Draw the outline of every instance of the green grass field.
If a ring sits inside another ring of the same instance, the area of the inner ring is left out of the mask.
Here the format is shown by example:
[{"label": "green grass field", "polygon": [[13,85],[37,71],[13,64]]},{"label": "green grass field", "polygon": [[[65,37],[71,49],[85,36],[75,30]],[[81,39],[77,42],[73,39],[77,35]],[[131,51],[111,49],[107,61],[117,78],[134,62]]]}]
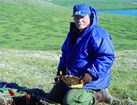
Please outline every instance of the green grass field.
[{"label": "green grass field", "polygon": [[[105,10],[109,9],[113,10],[111,9],[133,9],[137,8],[137,4],[136,4],[135,0],[51,0],[52,3],[65,7],[70,8],[72,8],[72,4],[73,5],[77,3],[85,3],[93,6],[94,7],[95,7],[99,10],[105,9]],[[50,0],[46,0],[44,1],[48,1]]]},{"label": "green grass field", "polygon": [[[23,3],[22,2],[17,3],[1,2],[0,5],[0,15],[1,13],[0,22],[1,26],[0,31],[0,47],[5,48],[15,49],[36,50],[59,50],[66,36],[69,29],[69,22],[73,20],[72,19],[71,14],[72,10],[68,8],[64,8],[66,4],[62,7],[56,5],[50,4],[52,6],[47,6],[47,4],[45,1],[45,5],[40,3],[36,6],[36,2],[32,2],[32,5]],[[137,49],[137,45],[136,41],[137,39],[136,35],[137,31],[137,17],[135,16],[129,16],[117,15],[105,14],[99,13],[99,25],[100,25],[106,29],[111,35],[114,41],[115,46],[117,51],[118,50],[130,50],[134,49],[135,50]],[[109,6],[112,7],[113,4]]]},{"label": "green grass field", "polygon": [[[86,3],[91,4],[98,9],[137,9],[137,3],[134,3],[130,0],[91,0],[77,0],[73,1],[67,0],[52,0],[50,3],[49,0],[29,0],[0,0],[0,80],[10,82],[17,82],[19,85],[26,86],[33,88],[36,87],[43,89],[48,92],[53,85],[53,79],[56,75],[57,67],[59,59],[61,46],[69,30],[69,22],[72,21],[71,12],[72,14],[72,6],[76,3]],[[99,25],[105,28],[112,36],[116,51],[116,60],[112,69],[111,85],[109,88],[110,92],[116,97],[120,99],[127,97],[133,101],[137,102],[137,77],[137,34],[137,16],[131,16],[121,15],[107,14],[99,13]]]}]

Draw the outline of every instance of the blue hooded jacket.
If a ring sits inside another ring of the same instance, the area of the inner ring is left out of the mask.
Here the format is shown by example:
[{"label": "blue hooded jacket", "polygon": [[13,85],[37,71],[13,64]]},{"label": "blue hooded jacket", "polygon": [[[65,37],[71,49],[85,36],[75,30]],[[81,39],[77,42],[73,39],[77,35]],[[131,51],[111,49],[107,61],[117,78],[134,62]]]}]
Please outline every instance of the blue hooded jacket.
[{"label": "blue hooded jacket", "polygon": [[88,73],[92,76],[93,80],[90,82],[84,85],[83,88],[88,89],[94,89],[96,90],[101,89],[105,89],[110,85],[111,69],[112,66],[114,62],[115,56],[114,48],[113,43],[111,37],[107,31],[106,31],[101,27],[97,25],[98,17],[97,11],[94,8],[90,7],[90,8],[92,15],[91,17],[93,21],[92,20],[92,24],[89,27],[84,30],[81,35],[79,35],[74,44],[73,46],[71,41],[74,36],[74,30],[72,29],[76,28],[75,24],[73,23],[70,24],[70,30],[62,46],[62,56],[60,57],[60,61],[58,67],[59,68],[66,68],[66,74],[69,75],[73,75],[81,78],[82,77],[84,73]]}]

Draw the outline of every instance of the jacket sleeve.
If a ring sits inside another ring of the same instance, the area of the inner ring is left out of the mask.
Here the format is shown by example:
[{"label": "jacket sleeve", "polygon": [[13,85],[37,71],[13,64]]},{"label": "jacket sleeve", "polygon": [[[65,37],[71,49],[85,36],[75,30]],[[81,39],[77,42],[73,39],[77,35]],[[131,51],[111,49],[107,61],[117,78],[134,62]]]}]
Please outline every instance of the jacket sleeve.
[{"label": "jacket sleeve", "polygon": [[66,69],[66,49],[67,51],[66,47],[67,49],[66,44],[66,39],[62,46],[61,50],[62,52],[59,62],[58,66],[58,70],[62,70]]},{"label": "jacket sleeve", "polygon": [[100,35],[98,35],[98,33],[93,37],[92,42],[92,46],[94,50],[93,50],[95,57],[95,59],[93,63],[88,65],[87,72],[89,72],[93,78],[93,80],[96,80],[102,76],[106,74],[108,74],[108,71],[109,73],[114,62],[115,56],[114,48],[112,40],[109,34],[105,32],[106,33],[100,33],[105,35],[103,37]]}]

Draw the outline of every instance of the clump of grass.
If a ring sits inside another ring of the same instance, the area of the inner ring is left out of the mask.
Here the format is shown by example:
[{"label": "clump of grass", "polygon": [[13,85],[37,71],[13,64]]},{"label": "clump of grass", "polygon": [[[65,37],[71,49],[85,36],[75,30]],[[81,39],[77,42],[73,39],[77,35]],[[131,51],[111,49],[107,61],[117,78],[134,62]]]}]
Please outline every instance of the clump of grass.
[{"label": "clump of grass", "polygon": [[136,97],[137,91],[136,92],[137,88],[137,86],[136,88],[137,82],[137,78],[136,80],[137,74],[137,52],[135,51],[131,51],[125,50],[127,51],[120,51],[116,52],[116,60],[112,70],[112,76],[111,81],[112,79],[110,89],[114,96],[120,99],[127,98],[131,98],[133,100],[137,101],[137,95]]}]

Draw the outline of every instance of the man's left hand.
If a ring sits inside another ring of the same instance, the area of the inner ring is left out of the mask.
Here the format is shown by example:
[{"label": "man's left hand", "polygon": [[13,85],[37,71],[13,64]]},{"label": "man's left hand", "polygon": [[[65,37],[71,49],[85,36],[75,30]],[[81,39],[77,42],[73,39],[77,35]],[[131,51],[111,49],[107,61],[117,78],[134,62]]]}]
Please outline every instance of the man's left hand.
[{"label": "man's left hand", "polygon": [[81,79],[83,80],[84,84],[89,83],[91,80],[92,82],[92,76],[88,73],[84,73],[84,74]]}]

